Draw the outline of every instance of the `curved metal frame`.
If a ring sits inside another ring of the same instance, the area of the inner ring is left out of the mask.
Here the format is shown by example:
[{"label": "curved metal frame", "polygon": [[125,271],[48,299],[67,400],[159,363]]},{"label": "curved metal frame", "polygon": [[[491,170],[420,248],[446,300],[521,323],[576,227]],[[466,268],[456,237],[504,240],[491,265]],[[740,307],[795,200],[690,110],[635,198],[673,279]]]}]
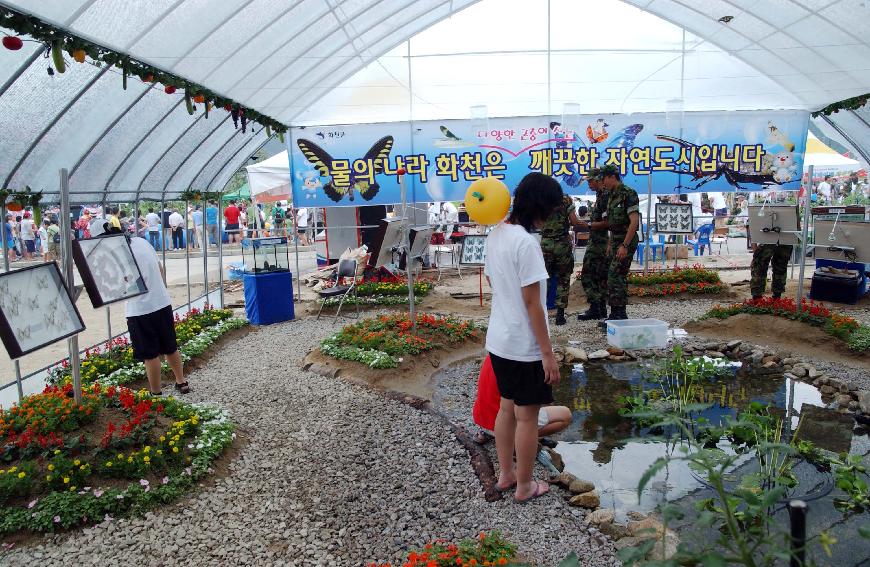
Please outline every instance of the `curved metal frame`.
[{"label": "curved metal frame", "polygon": [[858,144],[853,140],[851,136],[844,131],[840,126],[835,123],[826,115],[821,115],[821,118],[849,142],[863,158],[866,162],[870,162],[870,155]]},{"label": "curved metal frame", "polygon": [[35,138],[24,153],[13,167],[3,183],[2,187],[9,187],[10,182],[19,169],[39,143],[45,136],[57,123],[76,103],[102,76],[106,74],[110,68],[108,65],[104,65],[96,75],[90,79],[80,91],[67,102],[67,103],[58,113],[43,129]]},{"label": "curved metal frame", "polygon": [[[206,186],[205,185],[207,191],[209,189],[221,173],[230,163],[236,156],[241,151],[248,145],[245,143],[231,155],[217,171]],[[267,143],[270,138],[266,137],[262,142],[257,145],[255,149],[248,154],[242,161],[242,163],[249,158],[264,145]],[[253,138],[260,134],[265,129],[262,128],[254,134]]]},{"label": "curved metal frame", "polygon": [[247,0],[244,4],[238,7],[228,15],[209,31],[204,34],[195,44],[182,54],[176,58],[174,63],[171,64],[171,68],[175,68],[178,63],[183,60],[197,49],[218,30],[222,27],[234,17],[238,15],[256,0]]},{"label": "curved metal frame", "polygon": [[[201,114],[186,127],[155,161],[141,179],[136,192],[139,195],[147,178],[161,161],[190,130],[199,123],[200,120],[204,117],[204,113]],[[165,186],[162,191],[162,195],[165,195]]]},{"label": "curved metal frame", "polygon": [[[187,162],[197,151],[201,145],[207,141],[220,127],[225,122],[231,117],[228,113],[197,145],[181,162],[169,176],[164,186],[164,195],[166,190],[174,177]],[[231,140],[232,136],[229,137]]]},{"label": "curved metal frame", "polygon": [[0,88],[0,96],[2,96],[39,57],[44,53],[47,48],[44,46],[37,49],[31,54],[7,80]]},{"label": "curved metal frame", "polygon": [[[202,166],[191,179],[187,184],[189,187],[193,188],[193,185],[197,178],[201,174],[211,161],[215,159],[218,154],[237,136],[240,134],[240,130],[236,130],[212,155]],[[244,147],[245,143],[241,146]]]}]

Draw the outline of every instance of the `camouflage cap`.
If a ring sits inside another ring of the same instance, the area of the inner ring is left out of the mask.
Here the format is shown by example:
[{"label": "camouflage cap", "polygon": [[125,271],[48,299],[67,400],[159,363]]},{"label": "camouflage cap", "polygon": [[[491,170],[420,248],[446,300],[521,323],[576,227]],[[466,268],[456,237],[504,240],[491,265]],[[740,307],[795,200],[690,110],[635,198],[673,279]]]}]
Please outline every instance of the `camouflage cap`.
[{"label": "camouflage cap", "polygon": [[602,178],[609,175],[613,175],[618,177],[620,175],[619,170],[616,165],[608,164],[598,169],[598,177]]}]

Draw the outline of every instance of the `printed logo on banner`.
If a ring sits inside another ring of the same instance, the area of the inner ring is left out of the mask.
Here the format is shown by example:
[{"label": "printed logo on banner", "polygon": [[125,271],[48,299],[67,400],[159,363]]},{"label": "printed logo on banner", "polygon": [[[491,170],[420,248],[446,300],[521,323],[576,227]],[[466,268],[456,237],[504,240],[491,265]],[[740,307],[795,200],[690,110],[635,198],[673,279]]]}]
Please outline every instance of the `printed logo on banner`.
[{"label": "printed logo on banner", "polygon": [[408,123],[366,124],[318,128],[292,129],[288,145],[293,171],[293,199],[308,206],[353,206],[363,204],[393,204],[401,201],[397,172],[404,168],[409,201],[461,201],[470,182],[488,176],[500,178],[512,189],[531,170],[554,176],[569,195],[588,194],[587,174],[591,168],[615,164],[627,184],[644,193],[651,176],[653,194],[665,194],[701,191],[730,191],[799,190],[809,113],[798,111],[685,113],[680,125],[660,114],[580,116],[574,124],[564,124],[561,117],[522,117],[489,119],[487,130],[472,130],[472,120],[426,121],[413,123],[413,140]]}]

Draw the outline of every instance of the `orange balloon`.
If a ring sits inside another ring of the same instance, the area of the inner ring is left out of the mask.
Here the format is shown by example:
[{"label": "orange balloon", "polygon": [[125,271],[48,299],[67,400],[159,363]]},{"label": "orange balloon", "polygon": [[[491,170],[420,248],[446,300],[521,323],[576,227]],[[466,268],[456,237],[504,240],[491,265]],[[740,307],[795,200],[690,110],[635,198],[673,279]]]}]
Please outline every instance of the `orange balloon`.
[{"label": "orange balloon", "polygon": [[465,196],[465,207],[470,219],[480,224],[489,225],[500,223],[507,215],[510,207],[511,196],[507,186],[500,180],[494,177],[487,177],[474,181],[469,187]]}]

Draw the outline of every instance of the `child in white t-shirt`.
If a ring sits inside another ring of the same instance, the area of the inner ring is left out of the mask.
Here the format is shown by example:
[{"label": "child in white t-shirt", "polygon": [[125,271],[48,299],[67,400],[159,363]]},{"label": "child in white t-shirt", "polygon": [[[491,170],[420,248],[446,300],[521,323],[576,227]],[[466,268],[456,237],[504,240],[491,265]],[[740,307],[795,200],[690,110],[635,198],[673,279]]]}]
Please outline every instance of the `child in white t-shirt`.
[{"label": "child in white t-shirt", "polygon": [[[516,189],[512,210],[507,220],[496,226],[488,236],[485,272],[493,293],[486,344],[501,396],[500,406],[495,425],[495,433],[500,472],[497,489],[506,490],[516,487],[515,501],[524,502],[547,493],[548,485],[531,478],[537,451],[538,428],[537,423],[539,407],[553,402],[551,386],[559,381],[560,376],[549,335],[546,313],[546,283],[548,276],[539,241],[530,232],[539,226],[563,200],[562,188],[552,177],[539,173],[530,173],[523,178]],[[516,466],[513,459],[516,449]]]}]

